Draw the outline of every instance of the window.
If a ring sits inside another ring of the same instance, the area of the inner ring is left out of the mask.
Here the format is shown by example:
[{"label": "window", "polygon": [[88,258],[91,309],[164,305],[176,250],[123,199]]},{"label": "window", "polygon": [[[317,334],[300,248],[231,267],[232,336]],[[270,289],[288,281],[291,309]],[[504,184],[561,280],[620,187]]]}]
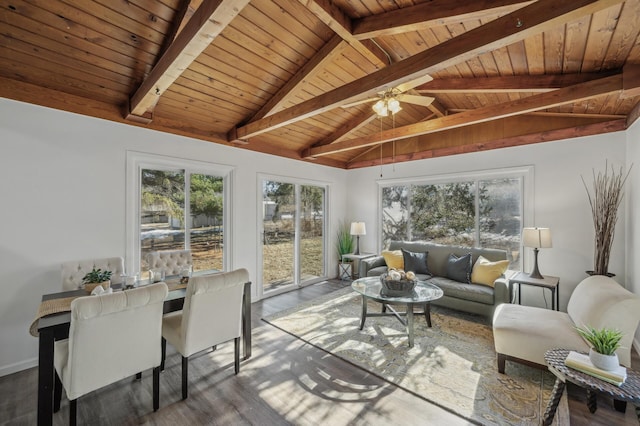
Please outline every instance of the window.
[{"label": "window", "polygon": [[127,159],[129,176],[127,188],[130,205],[135,207],[128,210],[127,234],[130,244],[127,259],[128,269],[139,272],[142,279],[148,276],[147,253],[154,251],[190,249],[192,253],[194,272],[228,269],[226,256],[229,224],[227,219],[230,215],[226,208],[230,182],[230,168],[210,164],[135,153],[129,153]]},{"label": "window", "polygon": [[305,283],[315,282],[326,276],[325,265],[326,254],[325,217],[326,187],[304,182],[292,182],[277,178],[262,178],[261,183],[262,192],[260,201],[263,207],[260,221],[262,254],[262,293],[292,289]]},{"label": "window", "polygon": [[471,175],[447,176],[419,181],[381,184],[382,247],[387,247],[391,240],[430,241],[442,244],[505,249],[511,262],[510,269],[520,270],[520,234],[522,230],[525,207],[530,208],[525,197],[525,181],[532,182],[532,169],[521,169],[480,173]]}]

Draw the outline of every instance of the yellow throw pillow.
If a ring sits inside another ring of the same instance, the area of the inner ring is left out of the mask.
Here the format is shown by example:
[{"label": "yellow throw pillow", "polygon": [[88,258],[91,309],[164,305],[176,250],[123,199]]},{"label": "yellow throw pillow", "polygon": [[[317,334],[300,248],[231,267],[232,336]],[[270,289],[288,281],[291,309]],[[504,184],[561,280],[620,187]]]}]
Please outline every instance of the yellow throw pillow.
[{"label": "yellow throw pillow", "polygon": [[404,260],[403,255],[401,250],[395,250],[393,251],[385,250],[381,253],[384,258],[388,268],[404,269]]},{"label": "yellow throw pillow", "polygon": [[509,263],[508,259],[494,262],[491,262],[482,256],[479,256],[473,267],[471,277],[471,282],[475,284],[480,284],[494,287],[494,281],[502,275],[507,270]]}]

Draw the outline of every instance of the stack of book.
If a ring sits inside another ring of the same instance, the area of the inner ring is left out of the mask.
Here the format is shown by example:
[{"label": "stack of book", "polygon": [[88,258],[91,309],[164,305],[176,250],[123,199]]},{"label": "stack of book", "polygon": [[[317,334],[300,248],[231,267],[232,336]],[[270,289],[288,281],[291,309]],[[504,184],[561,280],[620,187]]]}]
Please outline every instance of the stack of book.
[{"label": "stack of book", "polygon": [[611,371],[603,370],[593,365],[588,356],[574,351],[570,351],[565,361],[566,366],[590,375],[607,382],[615,385],[620,386],[625,382],[627,376],[625,367],[619,365],[616,369]]}]

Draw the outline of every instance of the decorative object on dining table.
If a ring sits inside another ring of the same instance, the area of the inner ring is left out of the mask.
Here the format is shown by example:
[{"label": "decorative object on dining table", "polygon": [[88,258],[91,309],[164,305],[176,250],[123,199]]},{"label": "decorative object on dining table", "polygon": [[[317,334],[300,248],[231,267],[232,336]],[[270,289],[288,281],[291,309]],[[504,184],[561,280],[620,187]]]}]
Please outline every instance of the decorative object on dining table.
[{"label": "decorative object on dining table", "polygon": [[623,336],[619,330],[615,330],[608,328],[603,328],[597,329],[590,326],[586,325],[582,327],[576,327],[576,331],[592,346],[589,353],[589,358],[593,365],[603,370],[612,371],[618,368],[619,364],[619,360],[616,351],[620,346],[620,342]]},{"label": "decorative object on dining table", "polygon": [[414,272],[410,271],[405,272],[404,270],[395,269],[391,268],[387,273],[380,274],[380,281],[382,285],[381,294],[388,297],[402,297],[410,295],[414,289],[417,282]]},{"label": "decorative object on dining table", "polygon": [[551,248],[552,246],[551,233],[549,228],[544,228],[535,227],[531,228],[523,228],[522,235],[523,247],[529,247],[534,249],[534,265],[533,269],[529,275],[531,278],[540,279],[544,279],[538,268],[538,256],[539,248]]},{"label": "decorative object on dining table", "polygon": [[154,283],[164,281],[166,277],[164,269],[151,269],[149,272],[149,281],[150,283]]},{"label": "decorative object on dining table", "polygon": [[139,281],[139,275],[137,274],[129,275],[123,274],[123,281],[122,279],[124,289],[131,289],[137,287],[138,287]]},{"label": "decorative object on dining table", "polygon": [[94,289],[91,291],[91,295],[98,295],[109,294],[113,293],[113,289],[110,287],[106,289],[105,289],[100,285],[96,285]]},{"label": "decorative object on dining table", "polygon": [[181,274],[180,283],[183,284],[187,284],[189,280],[192,275],[193,269],[192,265],[188,265],[190,266],[184,268],[181,270]]},{"label": "decorative object on dining table", "polygon": [[360,255],[359,243],[359,239],[361,235],[366,235],[366,230],[365,223],[363,222],[352,222],[350,228],[350,234],[356,236],[356,246],[355,250],[352,254],[359,255]]},{"label": "decorative object on dining table", "polygon": [[110,280],[112,275],[112,271],[104,270],[95,267],[83,277],[83,287],[86,291],[90,293],[99,285],[105,290],[110,287]]}]

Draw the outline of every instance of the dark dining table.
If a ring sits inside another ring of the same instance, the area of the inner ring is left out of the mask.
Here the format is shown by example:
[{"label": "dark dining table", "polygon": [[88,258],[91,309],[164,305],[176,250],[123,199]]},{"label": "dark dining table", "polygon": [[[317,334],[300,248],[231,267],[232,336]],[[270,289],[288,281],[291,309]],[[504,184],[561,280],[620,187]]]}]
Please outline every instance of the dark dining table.
[{"label": "dark dining table", "polygon": [[[37,327],[39,335],[38,376],[38,410],[37,417],[38,425],[51,425],[53,420],[54,359],[54,341],[68,338],[71,317],[70,310],[45,316],[39,319]],[[247,282],[244,286],[242,305],[242,329],[244,360],[250,358],[251,354],[251,282]],[[163,313],[168,313],[181,310],[183,306],[186,292],[186,288],[181,288],[169,292],[163,306]],[[42,301],[65,298],[87,296],[87,292],[83,289],[43,295]],[[112,286],[116,290],[120,289],[120,285],[116,284]]]}]

